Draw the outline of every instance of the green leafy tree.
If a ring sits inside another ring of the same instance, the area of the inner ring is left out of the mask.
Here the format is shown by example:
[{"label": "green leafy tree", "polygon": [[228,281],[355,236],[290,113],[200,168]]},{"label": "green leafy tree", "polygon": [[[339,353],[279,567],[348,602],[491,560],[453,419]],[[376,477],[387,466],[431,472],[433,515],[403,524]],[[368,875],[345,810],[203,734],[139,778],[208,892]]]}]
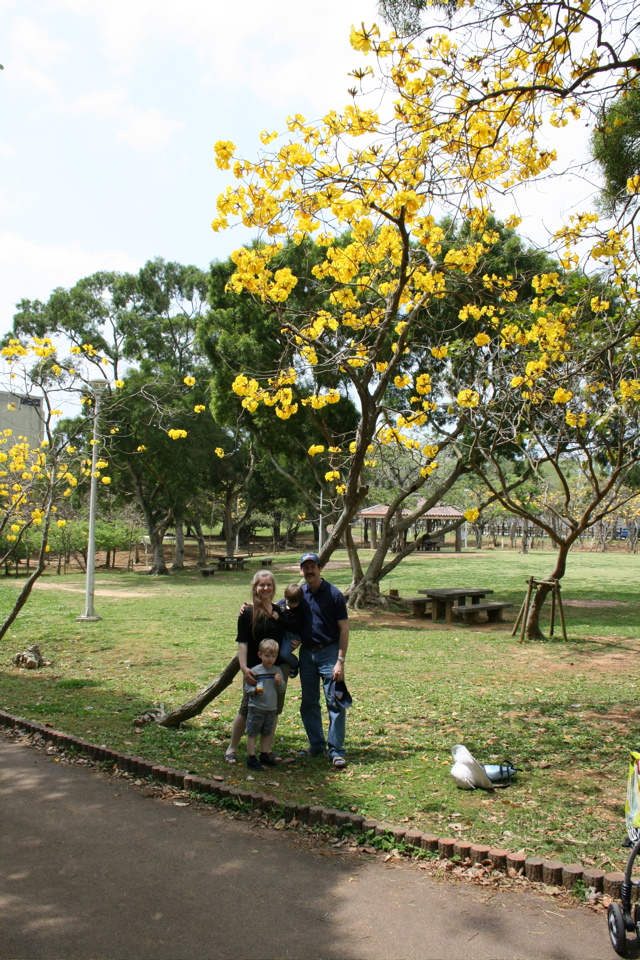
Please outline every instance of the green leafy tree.
[{"label": "green leafy tree", "polygon": [[152,573],[166,573],[163,539],[169,524],[176,524],[177,566],[183,564],[182,531],[189,503],[197,503],[203,488],[215,474],[215,449],[225,437],[210,419],[207,391],[202,386],[202,360],[196,340],[196,327],[206,299],[207,276],[195,267],[157,260],[149,261],[137,275],[98,272],[67,289],[58,288],[46,303],[23,301],[14,320],[14,335],[61,336],[73,344],[71,349],[104,375],[106,361],[116,389],[104,398],[101,421],[106,444],[113,454],[114,484],[121,496],[134,497],[143,515],[153,551]]},{"label": "green leafy tree", "polygon": [[629,206],[638,204],[635,195],[629,193],[628,184],[636,178],[640,177],[640,89],[634,85],[620,95],[615,101],[606,107],[601,116],[591,139],[591,151],[600,168],[604,178],[604,187],[601,194],[602,208],[608,213],[619,212]]}]

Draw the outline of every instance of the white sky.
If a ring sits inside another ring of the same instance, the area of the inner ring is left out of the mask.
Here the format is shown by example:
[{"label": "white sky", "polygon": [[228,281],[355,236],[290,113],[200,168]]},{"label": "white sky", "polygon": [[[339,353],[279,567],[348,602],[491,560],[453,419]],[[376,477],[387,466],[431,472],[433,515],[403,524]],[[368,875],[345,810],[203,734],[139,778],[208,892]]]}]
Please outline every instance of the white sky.
[{"label": "white sky", "polygon": [[[10,328],[14,306],[21,298],[46,299],[55,286],[66,286],[99,269],[135,270],[154,255],[206,267],[212,258],[224,259],[247,237],[238,231],[215,234],[210,229],[217,194],[229,183],[229,174],[215,168],[212,147],[216,139],[232,139],[249,158],[257,153],[261,129],[284,131],[286,116],[297,112],[312,120],[347,103],[348,71],[362,61],[348,43],[351,23],[379,21],[374,0],[325,0],[320,4],[296,0],[246,0],[237,6],[222,0],[0,0],[1,61],[5,68],[0,77],[0,334]],[[542,241],[545,225],[554,226],[558,215],[589,195],[584,184],[570,187],[532,188],[522,199],[523,232]],[[573,132],[565,136],[564,160],[580,159],[586,141]]]}]

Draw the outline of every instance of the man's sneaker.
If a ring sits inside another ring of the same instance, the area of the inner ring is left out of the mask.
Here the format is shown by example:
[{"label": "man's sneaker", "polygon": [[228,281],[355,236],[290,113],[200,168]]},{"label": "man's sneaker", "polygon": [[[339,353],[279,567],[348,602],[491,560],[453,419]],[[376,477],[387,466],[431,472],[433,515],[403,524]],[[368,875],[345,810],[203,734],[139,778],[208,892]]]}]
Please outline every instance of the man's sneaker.
[{"label": "man's sneaker", "polygon": [[[247,767],[253,770],[259,771],[263,771],[263,766],[258,760],[255,755],[250,755],[247,760]],[[261,757],[262,760],[262,754]]]}]

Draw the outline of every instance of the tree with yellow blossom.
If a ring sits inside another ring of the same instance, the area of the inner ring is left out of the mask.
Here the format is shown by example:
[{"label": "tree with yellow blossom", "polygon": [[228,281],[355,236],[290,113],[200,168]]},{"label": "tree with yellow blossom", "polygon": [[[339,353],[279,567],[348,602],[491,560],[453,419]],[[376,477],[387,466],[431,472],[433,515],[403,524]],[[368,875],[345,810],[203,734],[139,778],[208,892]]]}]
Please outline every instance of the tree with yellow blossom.
[{"label": "tree with yellow blossom", "polygon": [[[267,150],[254,160],[238,156],[233,142],[219,141],[215,147],[218,167],[231,170],[236,181],[218,199],[214,230],[224,229],[236,220],[259,231],[264,244],[235,251],[231,290],[251,296],[279,318],[283,347],[278,368],[269,377],[252,370],[240,370],[232,388],[250,414],[266,406],[284,423],[306,406],[316,409],[352,395],[362,418],[350,444],[316,444],[342,509],[323,558],[347,535],[348,525],[366,494],[366,461],[375,459],[376,445],[398,444],[420,452],[419,473],[425,478],[439,471],[442,448],[455,451],[466,470],[495,448],[517,452],[519,435],[508,435],[506,415],[497,420],[495,410],[510,410],[514,395],[537,404],[561,447],[557,409],[566,410],[563,430],[581,430],[584,411],[571,408],[577,384],[563,385],[557,374],[577,328],[593,347],[587,362],[633,336],[635,281],[625,233],[603,231],[594,214],[577,215],[558,232],[559,265],[539,271],[531,304],[522,299],[529,277],[486,266],[499,239],[491,201],[551,172],[556,155],[538,135],[543,123],[566,126],[585,109],[596,109],[616,85],[630,83],[639,62],[628,36],[604,45],[588,3],[574,10],[562,4],[471,7],[464,4],[437,28],[412,40],[363,26],[352,30],[352,45],[370,60],[354,71],[353,102],[313,124],[298,115],[287,118],[288,136],[266,131],[260,136]],[[283,240],[314,243],[324,257],[312,270],[316,281],[325,285],[326,304],[304,312],[287,308],[299,276],[278,262]],[[608,269],[624,319],[621,325],[611,327],[602,279],[578,302],[556,307],[565,274],[575,268],[590,232],[594,261]],[[606,9],[610,28],[632,8],[618,4]],[[511,345],[532,345],[527,362]],[[544,376],[547,355],[557,367],[552,377]],[[521,375],[524,392],[511,385]],[[360,589],[356,568],[351,591]]]},{"label": "tree with yellow blossom", "polygon": [[[80,353],[63,353],[50,338],[36,336],[23,341],[10,337],[0,352],[0,381],[9,397],[7,418],[26,402],[37,411],[39,420],[37,435],[28,437],[7,427],[0,438],[0,562],[7,564],[24,546],[35,550],[37,557],[34,569],[27,578],[11,610],[7,612],[0,629],[0,639],[4,636],[28,599],[35,583],[45,570],[52,527],[63,528],[67,522],[58,513],[58,508],[80,483],[91,476],[92,462],[80,445],[85,422],[93,417],[93,399],[87,375],[87,357]],[[79,418],[73,433],[58,428],[64,405],[73,398],[84,407],[84,418]],[[110,483],[107,461],[97,460],[96,474],[104,484]]]},{"label": "tree with yellow blossom", "polygon": [[[602,287],[601,277],[576,279],[558,272],[535,277],[538,295],[526,315],[513,309],[489,332],[490,338],[477,352],[473,383],[469,387],[474,401],[464,407],[465,429],[473,435],[477,453],[472,466],[495,497],[508,510],[544,530],[557,550],[547,581],[559,581],[564,575],[570,550],[589,528],[608,520],[638,496],[633,480],[640,462],[640,318],[635,263],[618,248],[613,256],[604,253],[599,242],[590,253],[605,262],[613,279],[609,291]],[[530,473],[538,493],[525,499],[508,488],[508,476],[500,462],[505,452]],[[551,586],[546,581],[535,592],[526,629],[528,639],[540,638],[540,611]],[[463,382],[469,383],[467,366]]]}]

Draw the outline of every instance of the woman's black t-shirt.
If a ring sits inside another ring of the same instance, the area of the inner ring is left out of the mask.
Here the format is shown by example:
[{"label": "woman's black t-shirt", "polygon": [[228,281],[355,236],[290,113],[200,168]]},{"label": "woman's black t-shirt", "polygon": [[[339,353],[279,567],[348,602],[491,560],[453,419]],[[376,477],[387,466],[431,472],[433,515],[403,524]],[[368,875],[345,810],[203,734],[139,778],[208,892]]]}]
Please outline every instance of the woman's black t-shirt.
[{"label": "woman's black t-shirt", "polygon": [[[255,636],[252,631],[253,605],[248,605],[238,618],[237,643],[247,643],[247,667],[251,668],[260,663],[258,655],[258,648],[261,641],[267,638],[273,639],[280,645],[286,632],[290,631],[297,634],[301,633],[301,612],[299,607],[294,610],[282,610],[273,605],[273,610],[278,613],[278,617],[259,617],[255,626]],[[278,665],[282,662],[279,656],[276,661]]]}]

